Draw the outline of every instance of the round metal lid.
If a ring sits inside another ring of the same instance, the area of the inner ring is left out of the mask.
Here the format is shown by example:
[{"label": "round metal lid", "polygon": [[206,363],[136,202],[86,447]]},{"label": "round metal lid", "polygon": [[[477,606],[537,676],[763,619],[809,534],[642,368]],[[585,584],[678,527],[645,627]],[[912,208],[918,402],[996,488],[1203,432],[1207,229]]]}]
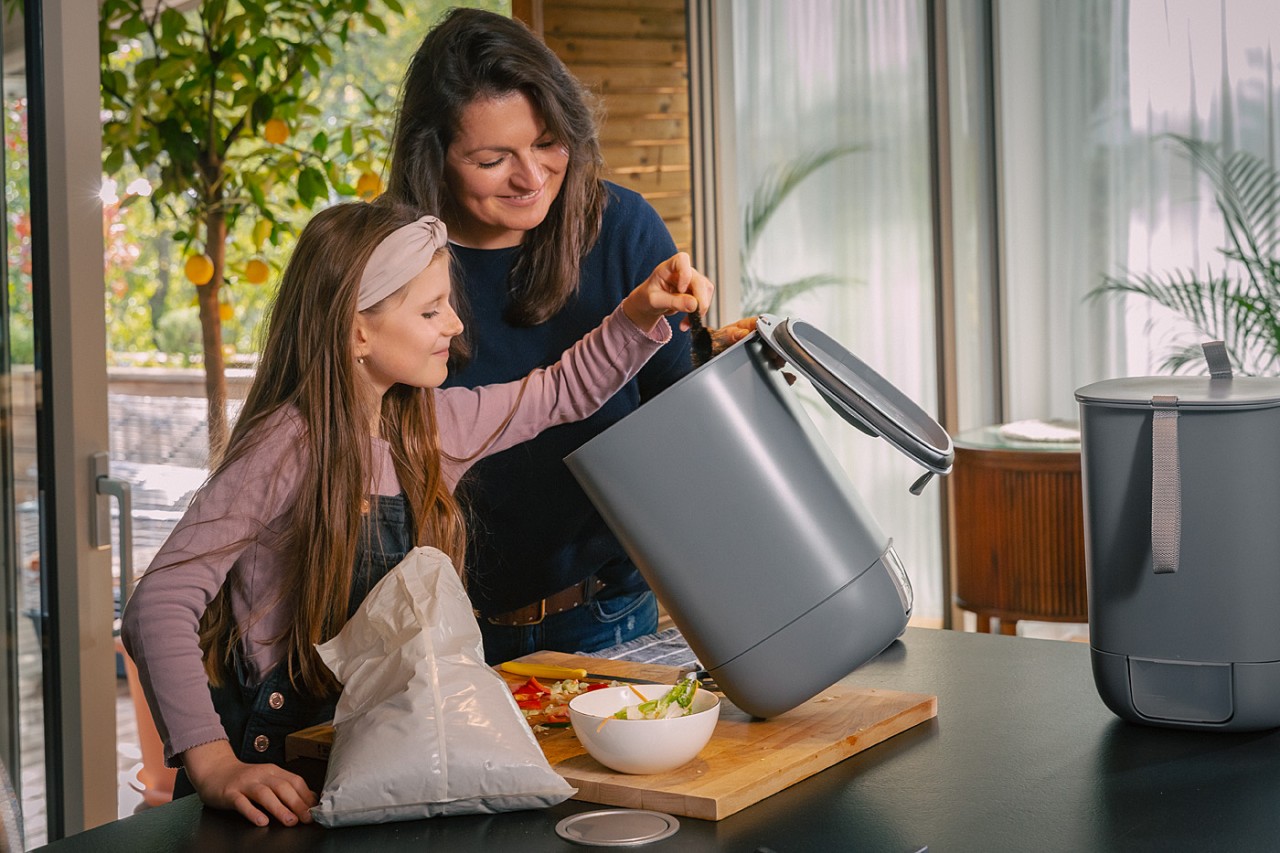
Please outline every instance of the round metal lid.
[{"label": "round metal lid", "polygon": [[611,847],[638,846],[666,838],[677,832],[679,824],[675,817],[661,812],[626,809],[608,809],[584,812],[572,815],[559,821],[555,828],[557,834],[564,839],[580,845]]},{"label": "round metal lid", "polygon": [[945,475],[951,470],[954,454],[951,438],[941,426],[912,400],[832,338],[808,323],[763,314],[757,321],[757,331],[768,346],[808,379],[833,409],[852,425],[874,436],[880,436],[932,473]]},{"label": "round metal lid", "polygon": [[1280,378],[1243,376],[1218,378],[1207,376],[1176,375],[1172,376],[1129,377],[1104,380],[1078,388],[1074,394],[1080,403],[1120,407],[1150,408],[1152,396],[1176,396],[1178,409],[1243,409],[1268,408],[1280,405]]}]

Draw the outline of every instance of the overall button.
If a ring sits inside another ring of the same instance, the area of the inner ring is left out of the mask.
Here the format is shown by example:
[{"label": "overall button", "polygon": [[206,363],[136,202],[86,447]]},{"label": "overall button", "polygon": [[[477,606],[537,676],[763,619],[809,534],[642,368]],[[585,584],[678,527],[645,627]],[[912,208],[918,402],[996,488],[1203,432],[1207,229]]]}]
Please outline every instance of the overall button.
[{"label": "overall button", "polygon": [[269,695],[268,702],[270,708],[277,710],[281,709],[285,703],[285,699],[281,692],[274,692]]},{"label": "overall button", "polygon": [[267,751],[270,746],[270,739],[265,735],[258,735],[253,742],[253,746],[256,751],[260,753]]}]

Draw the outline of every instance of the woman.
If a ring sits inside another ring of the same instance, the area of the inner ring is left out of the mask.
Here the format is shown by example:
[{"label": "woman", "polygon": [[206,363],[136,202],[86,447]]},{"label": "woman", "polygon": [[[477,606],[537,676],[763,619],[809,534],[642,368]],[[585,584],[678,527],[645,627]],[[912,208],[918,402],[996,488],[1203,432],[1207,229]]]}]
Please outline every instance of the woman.
[{"label": "woman", "polygon": [[[546,46],[518,21],[478,10],[453,9],[428,33],[406,71],[394,139],[388,193],[439,214],[449,227],[469,332],[456,352],[449,384],[469,387],[511,380],[554,360],[560,351],[593,327],[675,247],[660,217],[639,195],[604,180],[595,117],[584,88]],[[469,590],[481,621],[487,660],[493,664],[540,649],[592,651],[657,630],[657,603],[631,561],[563,464],[563,457],[687,373],[691,366],[687,319],[673,330],[677,337],[595,415],[577,424],[552,429],[517,450],[492,457],[474,467],[463,487],[471,517]],[[749,322],[724,329],[717,342],[730,343],[748,334]]]}]

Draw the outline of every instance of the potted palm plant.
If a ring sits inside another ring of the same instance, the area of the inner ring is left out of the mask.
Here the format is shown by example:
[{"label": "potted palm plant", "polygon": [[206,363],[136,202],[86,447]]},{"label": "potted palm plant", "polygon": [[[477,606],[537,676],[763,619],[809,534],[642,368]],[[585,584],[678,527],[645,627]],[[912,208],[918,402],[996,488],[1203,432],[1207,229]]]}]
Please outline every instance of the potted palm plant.
[{"label": "potted palm plant", "polygon": [[861,145],[844,145],[820,150],[776,166],[768,172],[755,189],[743,213],[742,239],[740,258],[743,316],[750,316],[765,313],[778,313],[788,301],[813,289],[843,281],[841,277],[830,274],[815,274],[784,282],[767,280],[757,272],[753,260],[757,244],[767,225],[793,191],[808,177],[835,160],[863,149]]},{"label": "potted palm plant", "polygon": [[[1227,244],[1218,249],[1225,261],[1220,270],[1208,269],[1202,274],[1194,270],[1109,276],[1090,296],[1129,294],[1141,296],[1182,315],[1204,338],[1224,341],[1235,372],[1255,375],[1276,374],[1280,365],[1280,199],[1280,174],[1272,165],[1242,150],[1224,155],[1217,146],[1194,138],[1174,135],[1169,137],[1211,181],[1226,230]],[[1162,366],[1172,372],[1203,364],[1202,350],[1198,344],[1177,347],[1168,354]]]}]

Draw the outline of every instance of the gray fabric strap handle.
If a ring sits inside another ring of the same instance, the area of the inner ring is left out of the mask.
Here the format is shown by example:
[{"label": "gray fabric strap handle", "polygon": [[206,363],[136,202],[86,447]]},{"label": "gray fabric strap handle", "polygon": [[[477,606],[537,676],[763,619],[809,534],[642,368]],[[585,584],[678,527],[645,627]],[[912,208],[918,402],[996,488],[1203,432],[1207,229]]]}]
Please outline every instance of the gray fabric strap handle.
[{"label": "gray fabric strap handle", "polygon": [[[1181,523],[1181,488],[1178,449],[1178,423],[1177,396],[1152,396],[1153,415],[1152,430],[1152,547],[1153,569],[1154,573],[1175,573],[1179,567]],[[1201,345],[1212,379],[1232,379],[1232,367],[1223,341],[1209,341]]]},{"label": "gray fabric strap handle", "polygon": [[1201,344],[1209,370],[1211,378],[1232,378],[1232,370],[1229,358],[1223,341],[1210,341]]},{"label": "gray fabric strap handle", "polygon": [[1155,573],[1172,573],[1178,570],[1181,524],[1180,472],[1178,454],[1178,416],[1176,396],[1153,396],[1152,447],[1152,549],[1153,569]]}]

